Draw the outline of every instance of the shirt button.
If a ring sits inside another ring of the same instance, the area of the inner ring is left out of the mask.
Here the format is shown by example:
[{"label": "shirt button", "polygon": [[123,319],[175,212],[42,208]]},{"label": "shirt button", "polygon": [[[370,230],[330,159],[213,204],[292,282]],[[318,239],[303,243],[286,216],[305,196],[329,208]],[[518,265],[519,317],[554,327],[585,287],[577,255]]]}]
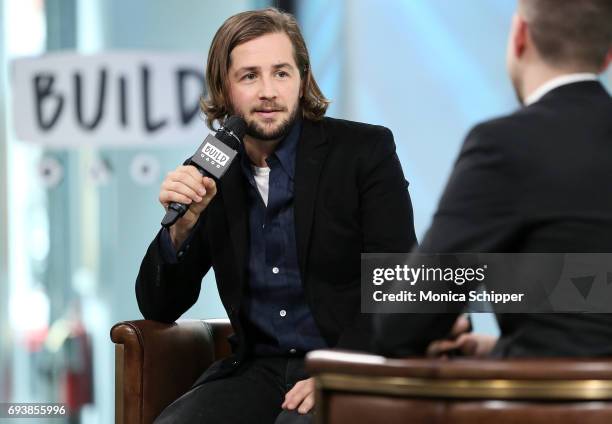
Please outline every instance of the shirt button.
[{"label": "shirt button", "polygon": [[297,352],[296,349],[293,348],[289,350],[290,355],[291,354],[295,354]]},{"label": "shirt button", "polygon": [[273,267],[272,271],[274,274],[278,274],[279,272],[279,268],[277,267]]},{"label": "shirt button", "polygon": [[281,317],[285,317],[287,313],[286,310],[282,309],[284,310],[280,310],[280,313],[279,313]]}]

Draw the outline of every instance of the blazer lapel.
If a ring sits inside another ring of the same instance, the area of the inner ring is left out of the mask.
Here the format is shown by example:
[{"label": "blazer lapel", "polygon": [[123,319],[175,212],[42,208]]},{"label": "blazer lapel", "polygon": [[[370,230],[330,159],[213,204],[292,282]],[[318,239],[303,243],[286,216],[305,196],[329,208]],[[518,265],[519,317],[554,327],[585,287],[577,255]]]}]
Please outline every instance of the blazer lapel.
[{"label": "blazer lapel", "polygon": [[302,276],[302,282],[304,283],[307,256],[309,251],[309,246],[314,210],[320,174],[328,149],[328,144],[321,123],[304,120],[301,136],[297,146],[295,180],[294,184],[295,196],[294,212],[297,249],[298,260]]},{"label": "blazer lapel", "polygon": [[241,157],[237,156],[227,172],[219,182],[219,188],[227,216],[227,220],[229,227],[231,241],[236,255],[236,263],[240,270],[239,274],[240,278],[239,287],[242,288],[246,275],[246,257],[248,240],[247,236],[248,228],[248,210],[246,198],[246,191],[245,182],[240,163]]}]

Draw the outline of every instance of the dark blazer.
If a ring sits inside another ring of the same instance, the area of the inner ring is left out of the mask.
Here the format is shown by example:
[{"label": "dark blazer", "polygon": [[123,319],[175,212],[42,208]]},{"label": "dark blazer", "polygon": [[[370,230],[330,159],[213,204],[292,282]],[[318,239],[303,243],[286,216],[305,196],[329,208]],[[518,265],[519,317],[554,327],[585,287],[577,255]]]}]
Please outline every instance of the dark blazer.
[{"label": "dark blazer", "polygon": [[[580,82],[559,87],[546,94],[541,100],[508,116],[478,125],[467,136],[430,228],[421,246],[420,251],[435,253],[468,252],[612,252],[612,100],[600,82]],[[498,315],[501,336],[494,353],[498,356],[591,356],[612,355],[612,315],[578,314],[555,314],[511,315]],[[445,337],[457,316],[449,314],[412,316],[382,315],[376,319],[376,344],[379,352],[396,356],[422,354],[430,341]]]},{"label": "dark blazer", "polygon": [[[357,349],[368,349],[372,337],[370,315],[360,314],[360,252],[400,252],[410,250],[415,242],[411,202],[391,132],[386,128],[341,120],[326,118],[318,122],[304,120],[296,157],[294,212],[298,261],[306,298],[321,333],[330,346]],[[142,262],[136,285],[136,293],[140,310],[145,318],[172,323],[198,300],[202,278],[212,265],[220,296],[235,331],[235,356],[216,366],[228,370],[232,363],[239,363],[248,353],[249,342],[241,315],[241,308],[247,282],[246,278],[248,223],[246,181],[236,159],[218,185],[218,193],[201,216],[194,236],[178,264],[164,264],[161,258],[159,234],[152,242]]]}]

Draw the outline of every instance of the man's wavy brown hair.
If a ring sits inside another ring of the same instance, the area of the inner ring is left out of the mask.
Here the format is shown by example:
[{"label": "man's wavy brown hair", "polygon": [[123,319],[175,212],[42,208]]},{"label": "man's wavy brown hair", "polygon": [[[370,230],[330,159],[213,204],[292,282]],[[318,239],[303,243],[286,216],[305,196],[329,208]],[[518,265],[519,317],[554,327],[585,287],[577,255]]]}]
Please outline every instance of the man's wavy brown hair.
[{"label": "man's wavy brown hair", "polygon": [[285,13],[275,8],[243,12],[235,15],[227,19],[215,34],[209,52],[206,72],[207,94],[200,99],[200,108],[205,115],[208,127],[212,129],[215,121],[223,122],[231,111],[229,92],[229,82],[228,71],[231,65],[230,54],[236,46],[267,34],[281,32],[286,34],[292,43],[295,61],[299,70],[303,91],[303,95],[300,102],[303,117],[314,121],[322,119],[330,102],[322,93],[314,78],[310,65],[308,50],[296,20],[291,14]]}]

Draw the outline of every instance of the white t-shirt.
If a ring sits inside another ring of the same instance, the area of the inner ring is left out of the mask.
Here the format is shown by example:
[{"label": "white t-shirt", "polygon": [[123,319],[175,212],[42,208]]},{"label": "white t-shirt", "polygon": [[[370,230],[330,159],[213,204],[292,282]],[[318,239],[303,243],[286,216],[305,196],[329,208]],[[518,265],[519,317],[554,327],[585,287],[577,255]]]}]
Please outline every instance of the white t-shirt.
[{"label": "white t-shirt", "polygon": [[254,175],[254,179],[256,183],[259,192],[267,208],[268,200],[270,167],[258,167],[254,165],[251,165]]}]

